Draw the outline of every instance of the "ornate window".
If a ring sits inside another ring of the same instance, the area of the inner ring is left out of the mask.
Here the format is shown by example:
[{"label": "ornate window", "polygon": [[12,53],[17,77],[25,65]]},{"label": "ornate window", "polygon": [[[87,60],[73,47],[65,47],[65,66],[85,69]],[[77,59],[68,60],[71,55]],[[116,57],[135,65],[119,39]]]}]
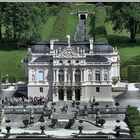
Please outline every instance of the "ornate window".
[{"label": "ornate window", "polygon": [[43,81],[44,79],[44,74],[43,70],[38,70],[37,77],[38,82],[39,81]]},{"label": "ornate window", "polygon": [[100,81],[100,72],[101,71],[97,70],[96,69],[95,74],[96,81]]},{"label": "ornate window", "polygon": [[76,69],[75,72],[75,82],[80,82],[81,80],[81,73],[79,69]]},{"label": "ornate window", "polygon": [[60,68],[58,76],[59,78],[59,82],[63,82],[64,80],[64,71],[65,70],[61,69]]}]

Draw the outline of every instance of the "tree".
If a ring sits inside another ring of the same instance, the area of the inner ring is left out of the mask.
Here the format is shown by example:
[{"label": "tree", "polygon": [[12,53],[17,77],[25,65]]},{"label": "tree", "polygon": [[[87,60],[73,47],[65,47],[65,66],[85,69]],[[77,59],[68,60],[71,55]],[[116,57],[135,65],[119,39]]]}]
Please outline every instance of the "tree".
[{"label": "tree", "polygon": [[0,6],[0,41],[2,42],[3,41],[2,32],[2,28],[4,21],[4,16],[5,18],[4,14],[5,12],[6,3],[1,3]]},{"label": "tree", "polygon": [[133,134],[132,132],[132,137],[135,138],[139,139],[140,137],[140,126],[136,126],[134,129]]},{"label": "tree", "polygon": [[23,119],[23,124],[24,124],[26,128],[29,123],[29,120],[25,119],[24,121]]},{"label": "tree", "polygon": [[17,43],[19,43],[21,42],[26,44],[27,38],[28,40],[31,39],[36,38],[36,40],[39,39],[40,35],[40,30],[42,26],[42,24],[44,24],[47,18],[47,3],[1,3],[0,8],[0,38],[2,41],[2,32],[1,30],[4,26],[4,34],[6,38],[15,40],[13,41]]},{"label": "tree", "polygon": [[112,20],[113,25],[113,29],[117,31],[120,30],[121,32],[124,28],[125,29],[130,32],[130,42],[136,42],[136,34],[137,34],[139,30],[140,20],[140,3],[114,3],[112,7],[110,19]]}]

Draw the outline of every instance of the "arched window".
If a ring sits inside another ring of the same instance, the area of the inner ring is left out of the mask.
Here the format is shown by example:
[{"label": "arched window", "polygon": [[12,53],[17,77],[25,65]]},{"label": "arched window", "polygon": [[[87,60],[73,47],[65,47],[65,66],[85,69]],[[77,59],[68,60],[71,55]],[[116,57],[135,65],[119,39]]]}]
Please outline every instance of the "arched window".
[{"label": "arched window", "polygon": [[75,70],[75,82],[80,82],[81,80],[81,75],[80,70],[76,69],[78,70]]},{"label": "arched window", "polygon": [[95,75],[96,81],[100,81],[100,71],[98,70],[96,70]]},{"label": "arched window", "polygon": [[64,80],[64,71],[65,70],[61,69],[60,68],[58,76],[59,78],[59,82],[63,82]]},{"label": "arched window", "polygon": [[58,92],[59,100],[64,100],[64,90],[63,89],[59,89]]},{"label": "arched window", "polygon": [[80,94],[80,89],[76,89],[75,92],[75,100],[80,100],[81,92]]}]

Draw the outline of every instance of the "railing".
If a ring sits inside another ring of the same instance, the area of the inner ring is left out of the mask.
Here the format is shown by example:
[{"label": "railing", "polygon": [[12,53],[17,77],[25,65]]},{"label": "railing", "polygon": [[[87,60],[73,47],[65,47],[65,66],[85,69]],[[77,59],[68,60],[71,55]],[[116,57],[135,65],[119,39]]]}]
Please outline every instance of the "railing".
[{"label": "railing", "polygon": [[[100,112],[100,114],[125,114],[126,110],[126,108],[88,108],[87,110],[88,114],[96,114],[97,110],[101,111]],[[84,114],[85,110],[83,109],[80,110],[80,115]]]},{"label": "railing", "polygon": [[[89,114],[96,114],[98,109],[100,112],[100,114],[125,114],[126,110],[126,108],[87,108],[87,109],[86,113]],[[7,114],[29,114],[31,111],[31,106],[30,108],[18,107],[13,107],[9,106],[11,107],[4,107],[4,113]],[[43,107],[34,107],[33,110],[34,108],[34,113],[37,114],[42,114],[44,110],[43,111]],[[84,116],[82,115],[86,115],[85,113],[85,109],[81,108],[79,112],[79,115]],[[51,109],[50,109],[46,111],[46,114],[51,114]],[[76,112],[76,108],[73,108],[73,111],[75,111],[71,114],[75,114],[73,113]]]},{"label": "railing", "polygon": [[[41,107],[42,106],[38,107],[40,106],[36,107],[33,107],[35,108],[29,107],[15,107],[17,106],[13,107],[12,106],[8,107],[4,107],[4,113],[7,114],[30,114],[32,108],[33,110],[34,110],[34,114],[42,114],[44,110],[43,111],[43,106]],[[47,110],[46,113],[47,115],[51,113],[51,110]]]}]

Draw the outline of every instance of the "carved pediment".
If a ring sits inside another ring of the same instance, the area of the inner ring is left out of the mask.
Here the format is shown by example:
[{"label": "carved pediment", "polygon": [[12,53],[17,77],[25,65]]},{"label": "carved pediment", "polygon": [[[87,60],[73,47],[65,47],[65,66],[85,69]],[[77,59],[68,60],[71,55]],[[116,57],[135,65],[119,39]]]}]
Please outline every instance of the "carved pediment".
[{"label": "carved pediment", "polygon": [[69,45],[67,48],[63,49],[61,53],[59,55],[60,57],[69,58],[70,58],[74,57],[78,55],[75,51],[73,47],[72,49]]}]

